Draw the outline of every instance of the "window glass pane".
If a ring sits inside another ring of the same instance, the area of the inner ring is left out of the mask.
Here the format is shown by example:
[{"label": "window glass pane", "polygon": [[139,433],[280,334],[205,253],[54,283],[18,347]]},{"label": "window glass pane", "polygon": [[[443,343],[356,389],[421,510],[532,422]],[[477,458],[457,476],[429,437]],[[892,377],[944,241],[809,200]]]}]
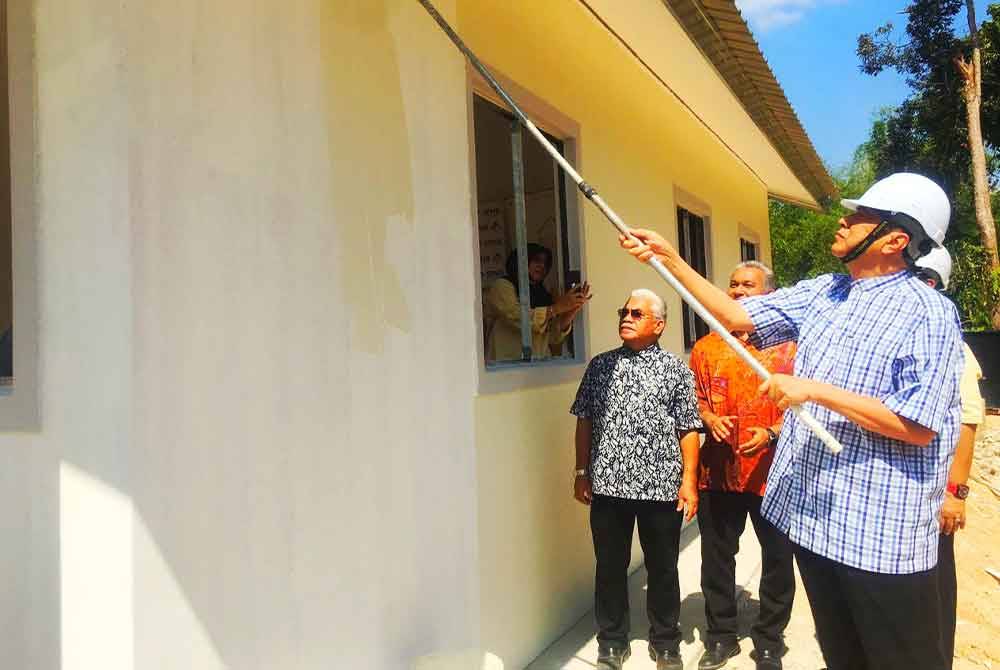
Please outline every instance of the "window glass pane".
[{"label": "window glass pane", "polygon": [[[678,208],[678,248],[685,261],[700,274],[707,277],[707,258],[706,231],[704,219],[682,208]],[[696,340],[709,333],[708,325],[685,304],[682,310],[682,315],[685,349],[691,348]]]}]

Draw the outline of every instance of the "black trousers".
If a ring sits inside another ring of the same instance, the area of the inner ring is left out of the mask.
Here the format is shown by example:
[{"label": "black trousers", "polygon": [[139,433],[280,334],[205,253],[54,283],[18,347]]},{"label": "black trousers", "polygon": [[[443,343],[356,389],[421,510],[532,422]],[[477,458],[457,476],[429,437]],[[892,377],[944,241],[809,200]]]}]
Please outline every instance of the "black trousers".
[{"label": "black trousers", "polygon": [[735,643],[738,638],[738,622],[735,578],[736,556],[739,549],[739,540],[745,528],[746,518],[750,518],[762,550],[762,571],[759,590],[760,612],[751,630],[751,634],[755,648],[780,653],[784,648],[783,633],[791,617],[795,586],[792,548],[788,538],[760,515],[762,497],[749,493],[732,493],[716,491],[701,491],[699,499],[698,520],[701,537],[701,585],[704,596],[707,625],[706,643]]},{"label": "black trousers", "polygon": [[942,648],[947,668],[951,668],[953,663],[956,626],[957,592],[957,581],[954,548],[954,535],[941,534],[939,540],[939,556],[937,568],[938,588],[940,603],[940,629],[942,641]]},{"label": "black trousers", "polygon": [[650,626],[649,641],[658,650],[679,650],[681,635],[678,623],[680,607],[680,586],[677,566],[682,515],[676,511],[676,502],[639,501],[595,495],[591,504],[590,515],[596,562],[595,591],[595,612],[598,630],[597,641],[604,646],[622,647],[628,645],[630,625],[627,576],[634,526],[638,523],[638,532],[648,574],[647,595],[647,613]]},{"label": "black trousers", "polygon": [[815,621],[817,638],[829,670],[944,670],[950,666],[945,662],[940,636],[940,608],[936,569],[910,574],[881,574],[856,569],[817,555],[798,546],[793,546],[795,555]]}]

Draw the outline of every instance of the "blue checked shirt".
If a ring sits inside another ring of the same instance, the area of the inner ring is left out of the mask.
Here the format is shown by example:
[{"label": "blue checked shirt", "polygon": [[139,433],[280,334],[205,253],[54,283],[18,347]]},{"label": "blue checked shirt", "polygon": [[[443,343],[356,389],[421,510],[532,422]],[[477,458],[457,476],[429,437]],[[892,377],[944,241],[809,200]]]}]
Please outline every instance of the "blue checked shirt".
[{"label": "blue checked shirt", "polygon": [[761,513],[799,546],[840,563],[871,572],[901,574],[929,570],[937,564],[938,515],[959,430],[959,378],[962,365],[961,333],[957,311],[950,301],[905,271],[896,274],[854,281],[848,275],[825,275],[770,294],[741,301],[756,328],[750,340],[761,349],[794,339],[799,343],[794,375],[828,383],[859,394],[879,399],[893,412],[937,433],[928,447],[910,445],[860,428],[840,415],[812,402],[805,407],[845,446],[836,456],[788,411],[769,475]]}]

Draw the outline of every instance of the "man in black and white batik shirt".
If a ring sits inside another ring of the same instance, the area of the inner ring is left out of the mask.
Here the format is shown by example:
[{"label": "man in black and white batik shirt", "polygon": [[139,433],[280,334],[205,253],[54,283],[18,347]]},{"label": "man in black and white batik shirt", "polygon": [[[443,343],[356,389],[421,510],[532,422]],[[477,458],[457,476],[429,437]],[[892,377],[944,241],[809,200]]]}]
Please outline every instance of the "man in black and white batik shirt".
[{"label": "man in black and white batik shirt", "polygon": [[648,575],[647,610],[650,624],[649,651],[659,670],[681,670],[679,647],[681,635],[678,625],[680,594],[677,564],[682,516],[690,520],[697,510],[698,429],[702,426],[697,404],[693,374],[681,359],[659,348],[658,341],[665,327],[665,306],[662,299],[650,290],[636,289],[619,313],[619,333],[624,346],[595,356],[589,364],[570,412],[577,416],[575,498],[591,506],[590,517],[596,560],[595,601],[599,648],[597,667],[603,670],[619,670],[629,654],[629,626],[627,576],[634,527],[637,522]]}]

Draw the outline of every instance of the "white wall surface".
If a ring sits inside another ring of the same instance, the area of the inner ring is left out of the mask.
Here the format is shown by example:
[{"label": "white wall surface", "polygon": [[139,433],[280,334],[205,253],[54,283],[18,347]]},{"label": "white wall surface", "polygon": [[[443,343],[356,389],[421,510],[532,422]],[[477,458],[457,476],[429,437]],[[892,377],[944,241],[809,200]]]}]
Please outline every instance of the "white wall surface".
[{"label": "white wall surface", "polygon": [[5,668],[216,669],[402,668],[423,653],[479,644],[473,405],[476,366],[474,322],[464,310],[474,299],[464,68],[416,3],[407,0],[269,1],[189,0],[141,2],[14,0],[22,44],[34,33],[37,168],[30,219],[14,222],[35,230],[39,298],[39,431],[0,435],[0,573],[7,590],[0,603]]}]

